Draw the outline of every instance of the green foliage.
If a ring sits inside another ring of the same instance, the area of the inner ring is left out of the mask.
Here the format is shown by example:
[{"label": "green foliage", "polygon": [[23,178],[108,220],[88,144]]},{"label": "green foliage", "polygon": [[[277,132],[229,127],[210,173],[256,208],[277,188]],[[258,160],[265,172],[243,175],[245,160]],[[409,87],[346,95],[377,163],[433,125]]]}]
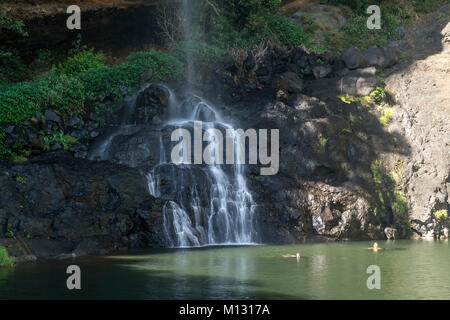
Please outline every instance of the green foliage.
[{"label": "green foliage", "polygon": [[377,87],[370,93],[369,98],[370,96],[371,100],[377,103],[380,103],[386,100],[386,93],[382,87]]},{"label": "green foliage", "polygon": [[8,17],[3,15],[0,15],[0,30],[3,29],[14,31],[20,35],[24,36],[28,36],[28,33],[26,32],[24,23],[21,21],[15,21]]},{"label": "green foliage", "polygon": [[321,132],[318,136],[318,146],[314,148],[313,152],[316,153],[324,152],[328,143],[329,139],[324,135]]},{"label": "green foliage", "polygon": [[53,61],[54,57],[52,55],[51,51],[47,49],[41,49],[40,48],[38,57],[36,61],[37,61],[37,63],[42,65],[49,62]]},{"label": "green foliage", "polygon": [[[341,31],[334,31],[326,35],[329,48],[331,51],[337,53],[348,47],[355,46],[364,49],[372,45],[385,46],[388,40],[396,37],[395,32],[398,27],[402,26],[407,26],[420,15],[430,12],[448,3],[448,0],[431,0],[427,1],[419,0],[407,0],[403,1],[389,0],[384,1],[378,0],[323,0],[320,2],[341,6],[345,12],[350,12],[347,23],[343,27]],[[365,12],[369,5],[378,5],[381,9],[381,29],[377,30],[369,30],[366,25],[367,19],[370,16]]]},{"label": "green foliage", "polygon": [[280,8],[281,0],[249,0],[247,1],[235,0],[229,1],[218,1],[218,6],[220,9],[220,16],[214,13],[210,13],[208,33],[199,31],[193,36],[192,46],[195,51],[200,51],[200,53],[196,52],[197,56],[206,57],[205,61],[210,62],[215,62],[219,54],[232,48],[248,48],[260,44],[261,42],[271,40],[286,46],[304,44],[308,46],[312,45],[308,34],[286,17],[279,14]]},{"label": "green foliage", "polygon": [[50,136],[45,136],[44,139],[44,150],[49,151],[50,151],[51,147],[52,142],[57,142],[61,143],[61,144],[65,150],[68,150],[72,145],[80,143],[78,139],[61,131],[57,131],[59,132],[55,132]]},{"label": "green foliage", "polygon": [[384,126],[388,126],[393,116],[393,109],[391,108],[386,108],[383,113],[383,114],[379,119],[380,123]]},{"label": "green foliage", "polygon": [[15,237],[13,232],[10,230],[9,230],[5,233],[5,237],[8,238],[13,238]]},{"label": "green foliage", "polygon": [[157,52],[153,50],[148,52],[138,52],[130,54],[126,61],[120,65],[106,68],[92,69],[86,71],[79,75],[78,79],[84,84],[87,97],[91,98],[103,98],[110,92],[115,100],[119,100],[123,97],[119,89],[120,86],[125,86],[133,88],[138,86],[141,74],[151,67],[153,70],[153,75],[152,82],[158,82],[164,79],[171,79],[179,77],[182,73],[183,69],[183,65],[181,61],[174,56]]},{"label": "green foliage", "polygon": [[[26,70],[25,66],[21,58],[17,49],[2,45],[0,45],[0,83],[3,83],[13,81],[18,81],[22,77]],[[21,36],[25,37],[29,36],[25,29],[25,26],[22,21],[15,21],[8,17],[0,15],[0,31],[9,30],[16,33]]]},{"label": "green foliage", "polygon": [[26,177],[18,176],[16,178],[16,182],[21,183],[25,183],[27,182],[27,178]]},{"label": "green foliage", "polygon": [[240,0],[229,0],[224,2],[224,11],[225,15],[232,23],[238,27],[244,28],[248,25],[257,25],[260,19],[268,14],[274,14],[278,12],[282,0],[248,0],[244,1]]},{"label": "green foliage", "polygon": [[448,211],[444,209],[442,209],[434,212],[434,215],[437,221],[438,220],[439,222],[443,222],[447,220],[448,218]]},{"label": "green foliage", "polygon": [[[119,86],[135,87],[139,85],[140,75],[149,68],[153,69],[153,82],[158,82],[164,79],[178,78],[183,72],[183,64],[174,56],[152,50],[148,52],[139,52],[130,54],[126,62],[117,66],[107,67],[103,65],[104,57],[100,55],[96,55],[89,51],[82,51],[67,62],[42,75],[34,81],[0,85],[0,123],[5,122],[21,123],[37,113],[42,112],[48,108],[54,109],[64,116],[79,115],[85,111],[88,99],[103,99],[109,92],[117,101],[123,98]],[[6,149],[3,143],[6,136],[4,129],[0,128],[0,158],[6,158],[13,157],[19,161],[25,160],[26,156],[13,154],[11,150]],[[81,65],[76,65],[78,60]]]},{"label": "green foliage", "polygon": [[0,247],[0,267],[13,266],[16,260],[14,257],[10,257],[5,247],[1,246]]},{"label": "green foliage", "polygon": [[380,162],[377,160],[376,160],[371,163],[370,167],[372,174],[373,179],[375,183],[380,184],[383,182],[383,175],[381,171]]},{"label": "green foliage", "polygon": [[69,57],[67,61],[63,63],[53,67],[56,74],[61,75],[71,76],[75,76],[85,71],[92,69],[98,69],[107,67],[105,66],[106,59],[103,54],[95,54],[92,49],[82,51],[76,54],[72,57]]},{"label": "green foliage", "polygon": [[68,55],[69,56],[73,56],[79,54],[80,52],[88,50],[87,46],[86,45],[82,45],[82,36],[81,34],[77,34],[76,40],[72,42],[72,48],[69,50]]},{"label": "green foliage", "polygon": [[398,191],[394,193],[394,201],[393,201],[391,206],[394,213],[399,217],[406,217],[407,215],[407,202],[406,198],[403,193],[402,193]]},{"label": "green foliage", "polygon": [[33,115],[47,108],[53,108],[58,111],[70,114],[79,114],[82,110],[85,101],[83,84],[76,78],[70,78],[64,75],[58,75],[54,72],[50,72],[45,74],[33,82],[23,82],[7,85],[0,86],[0,122],[11,122],[20,123]]},{"label": "green foliage", "polygon": [[303,44],[307,46],[311,46],[311,41],[309,37],[300,27],[296,25],[289,19],[280,15],[270,14],[264,17],[266,22],[265,28],[260,28],[265,32],[260,35],[265,38],[273,38],[278,39],[280,43],[287,46],[292,45],[296,46],[297,45]]}]

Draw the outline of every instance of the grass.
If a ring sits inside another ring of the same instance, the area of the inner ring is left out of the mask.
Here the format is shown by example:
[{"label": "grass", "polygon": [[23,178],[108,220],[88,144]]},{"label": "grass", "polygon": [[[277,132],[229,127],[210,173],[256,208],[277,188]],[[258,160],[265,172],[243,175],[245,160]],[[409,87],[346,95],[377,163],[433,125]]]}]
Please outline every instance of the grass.
[{"label": "grass", "polygon": [[0,247],[0,267],[13,266],[16,260],[14,257],[10,257],[5,247],[1,246]]},{"label": "grass", "polygon": [[387,127],[392,119],[393,115],[393,108],[386,108],[383,113],[383,114],[379,119],[380,123],[384,126]]}]

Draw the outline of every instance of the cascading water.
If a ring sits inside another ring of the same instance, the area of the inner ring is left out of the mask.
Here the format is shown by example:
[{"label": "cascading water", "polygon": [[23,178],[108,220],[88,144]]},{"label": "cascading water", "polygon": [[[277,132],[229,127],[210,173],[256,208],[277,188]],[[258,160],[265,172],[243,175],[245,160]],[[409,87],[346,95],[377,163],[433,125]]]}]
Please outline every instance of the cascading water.
[{"label": "cascading water", "polygon": [[[202,123],[202,133],[209,129],[234,132],[232,124],[224,120],[218,110],[199,97],[191,93],[184,94],[184,99],[178,100],[176,94],[169,89],[159,84],[159,90],[168,92],[167,106],[163,116],[164,121],[156,123],[151,121],[137,123],[133,116],[136,112],[137,98],[129,99],[124,109],[121,124],[111,128],[104,136],[100,138],[90,151],[89,157],[93,160],[108,160],[134,167],[141,166],[147,178],[149,194],[165,201],[163,209],[163,230],[169,247],[187,247],[207,245],[244,244],[256,243],[256,234],[254,226],[254,216],[255,204],[247,186],[242,164],[235,160],[243,156],[238,135],[234,133],[231,147],[235,159],[234,164],[223,165],[218,161],[221,155],[215,154],[215,145],[220,142],[213,139],[208,142],[211,150],[208,156],[212,160],[209,165],[201,164],[174,164],[171,160],[171,132],[177,129],[184,129],[192,131],[197,121]],[[190,0],[183,0],[183,8],[185,40],[188,44],[191,39],[192,22]],[[193,56],[186,56],[188,92],[193,81],[194,69]],[[144,93],[147,88],[143,88],[138,94]],[[201,138],[200,145],[207,143]],[[149,164],[151,169],[145,169]]]},{"label": "cascading water", "polygon": [[[179,247],[220,244],[238,244],[253,243],[255,239],[253,217],[255,204],[249,191],[242,170],[242,165],[238,164],[232,165],[232,169],[227,173],[217,160],[211,165],[204,167],[188,165],[181,165],[176,167],[172,164],[167,164],[163,141],[160,141],[160,163],[147,175],[150,193],[155,196],[161,196],[161,180],[164,176],[163,171],[172,173],[170,179],[176,194],[176,201],[170,201],[164,208],[164,227],[166,234],[172,246]],[[179,128],[187,128],[192,127],[194,121],[202,121],[205,129],[232,129],[232,125],[223,121],[217,111],[199,97],[191,95],[182,103],[178,103],[172,91],[169,106],[169,118],[168,123]],[[191,0],[183,0],[182,4],[184,39],[188,48],[192,39],[193,18],[192,13],[193,8]],[[187,80],[189,88],[194,80],[194,64],[191,50],[186,50],[187,74]],[[234,139],[235,155],[239,157],[238,140]],[[213,152],[209,155],[214,161],[217,156]],[[192,187],[186,187],[186,183],[192,183]]]},{"label": "cascading water", "polygon": [[[164,197],[165,193],[175,195],[163,209],[165,233],[172,247],[186,247],[204,245],[231,244],[249,244],[255,242],[255,237],[253,216],[255,204],[247,187],[242,165],[238,164],[229,165],[228,169],[223,165],[217,164],[216,154],[210,153],[213,165],[176,165],[166,162],[166,152],[164,144],[161,139],[160,146],[160,163],[149,172],[147,176],[150,193],[156,197]],[[169,106],[169,114],[178,116],[169,120],[164,124],[169,127],[192,129],[194,121],[202,121],[203,129],[232,129],[232,125],[223,121],[218,112],[199,97],[190,95],[184,103]],[[242,151],[238,147],[238,140],[235,136],[234,143],[235,158],[239,157]],[[218,142],[210,141],[213,145]]]}]

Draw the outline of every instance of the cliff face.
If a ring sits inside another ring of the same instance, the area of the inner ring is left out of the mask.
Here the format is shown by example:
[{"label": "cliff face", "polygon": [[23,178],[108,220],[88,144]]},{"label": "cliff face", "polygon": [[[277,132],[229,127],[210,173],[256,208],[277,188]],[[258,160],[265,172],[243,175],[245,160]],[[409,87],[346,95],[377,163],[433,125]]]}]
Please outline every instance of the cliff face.
[{"label": "cliff face", "polygon": [[[126,56],[129,52],[161,46],[158,26],[156,22],[157,6],[163,4],[176,4],[176,1],[155,1],[147,0],[113,1],[24,1],[9,2],[0,4],[0,13],[14,19],[23,21],[30,36],[22,38],[18,38],[16,33],[4,31],[0,33],[0,41],[4,44],[12,44],[23,52],[30,52],[29,60],[33,59],[41,49],[49,49],[52,53],[67,52],[78,34],[82,35],[83,44],[104,52],[111,56],[117,57]],[[69,5],[78,5],[81,10],[81,30],[69,30],[66,26],[66,22],[69,16],[66,12]]]},{"label": "cliff face", "polygon": [[409,31],[410,41],[403,49],[407,56],[404,60],[391,70],[385,82],[397,93],[398,105],[395,117],[390,130],[399,130],[411,147],[411,153],[402,160],[403,164],[403,187],[410,203],[410,216],[412,227],[418,236],[429,238],[436,237],[442,234],[448,235],[450,227],[448,221],[440,221],[435,217],[434,213],[440,210],[447,212],[450,206],[450,59],[450,24],[449,19],[450,5],[441,9],[440,13],[432,14],[424,23]]}]

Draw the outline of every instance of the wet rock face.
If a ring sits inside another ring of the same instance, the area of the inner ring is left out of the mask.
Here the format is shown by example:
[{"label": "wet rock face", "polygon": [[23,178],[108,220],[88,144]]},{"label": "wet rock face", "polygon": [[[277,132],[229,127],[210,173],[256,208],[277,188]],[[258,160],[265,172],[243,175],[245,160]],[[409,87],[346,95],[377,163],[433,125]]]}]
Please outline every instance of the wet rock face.
[{"label": "wet rock face", "polygon": [[168,105],[170,94],[167,88],[160,85],[151,85],[141,92],[137,97],[136,106],[134,111],[133,118],[134,123],[139,124],[147,124],[151,122],[155,117],[162,117]]},{"label": "wet rock face", "polygon": [[259,224],[259,235],[262,242],[273,243],[292,243],[314,238],[339,239],[385,239],[383,228],[389,225],[389,218],[377,218],[373,213],[373,205],[376,200],[377,194],[374,189],[370,165],[377,157],[379,151],[393,152],[393,137],[382,128],[377,117],[358,109],[354,104],[346,104],[337,98],[339,79],[334,79],[328,83],[316,88],[317,80],[305,81],[304,86],[308,96],[302,94],[292,95],[288,102],[276,101],[270,97],[262,95],[242,102],[242,113],[237,115],[246,127],[255,128],[280,129],[280,170],[276,176],[259,176],[259,168],[249,168],[249,187],[258,205],[256,216]]},{"label": "wet rock face", "polygon": [[[162,219],[162,207],[163,201],[149,196],[146,180],[137,170],[112,164],[107,162],[92,162],[74,159],[69,153],[61,152],[39,158],[22,165],[1,164],[0,184],[3,190],[0,196],[1,210],[0,239],[9,234],[25,241],[33,255],[40,257],[56,256],[61,253],[73,253],[81,254],[98,253],[100,249],[106,251],[126,247],[157,246],[165,244],[161,229]],[[57,249],[53,252],[41,251],[40,246],[50,239],[55,240]],[[28,254],[17,248],[12,253],[19,255]]]}]

